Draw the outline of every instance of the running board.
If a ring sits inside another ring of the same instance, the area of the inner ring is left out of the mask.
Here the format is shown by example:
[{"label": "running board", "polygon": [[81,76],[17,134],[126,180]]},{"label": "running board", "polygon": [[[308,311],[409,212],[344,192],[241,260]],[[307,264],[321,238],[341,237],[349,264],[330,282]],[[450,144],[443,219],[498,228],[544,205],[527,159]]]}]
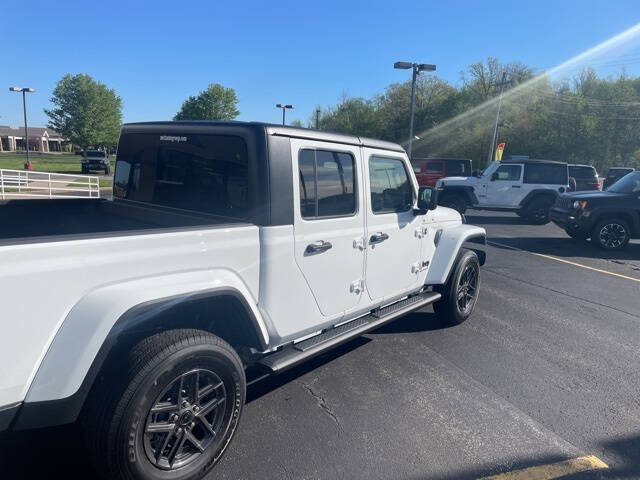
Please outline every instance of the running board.
[{"label": "running board", "polygon": [[258,362],[275,373],[281,372],[316,355],[379,327],[399,317],[425,306],[433,303],[441,298],[441,294],[429,291],[403,299],[395,303],[375,310],[369,314],[328,330],[318,335],[298,343],[286,346],[281,350],[266,356]]}]

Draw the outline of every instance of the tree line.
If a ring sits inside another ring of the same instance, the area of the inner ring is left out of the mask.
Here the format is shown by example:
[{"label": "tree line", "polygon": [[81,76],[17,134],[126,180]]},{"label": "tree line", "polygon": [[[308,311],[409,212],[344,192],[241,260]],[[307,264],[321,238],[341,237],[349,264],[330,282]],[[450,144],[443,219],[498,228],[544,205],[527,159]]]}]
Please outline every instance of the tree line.
[{"label": "tree line", "polygon": [[[640,167],[640,77],[632,77],[622,72],[616,77],[599,77],[594,70],[584,70],[570,78],[552,80],[543,75],[536,76],[533,69],[519,62],[503,64],[493,57],[469,66],[462,74],[458,86],[433,75],[421,75],[417,81],[414,121],[414,156],[452,156],[472,159],[476,168],[482,168],[488,160],[498,97],[503,77],[507,79],[501,106],[497,141],[506,143],[505,156],[520,154],[532,157],[594,165],[601,172],[614,165]],[[54,108],[45,111],[50,119],[49,125],[80,146],[115,146],[122,120],[122,101],[112,89],[86,75],[66,75],[57,84],[51,100]],[[369,98],[343,96],[337,104],[320,109],[318,120],[313,114],[307,127],[325,130],[383,139],[407,145],[411,81],[389,85],[384,91]],[[231,120],[239,116],[237,95],[234,89],[211,83],[205,90],[186,99],[173,119]]]}]

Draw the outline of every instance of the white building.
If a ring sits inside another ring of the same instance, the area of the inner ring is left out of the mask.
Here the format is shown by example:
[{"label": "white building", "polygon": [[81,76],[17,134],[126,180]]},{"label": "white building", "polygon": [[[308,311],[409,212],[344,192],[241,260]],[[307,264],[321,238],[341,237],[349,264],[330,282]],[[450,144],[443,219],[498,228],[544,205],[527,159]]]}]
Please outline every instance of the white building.
[{"label": "white building", "polygon": [[[29,127],[28,130],[29,139],[28,140],[29,150],[43,153],[70,152],[72,148],[72,143],[54,130],[42,127]],[[0,152],[14,151],[19,150],[25,151],[24,127],[14,128],[0,125]]]}]

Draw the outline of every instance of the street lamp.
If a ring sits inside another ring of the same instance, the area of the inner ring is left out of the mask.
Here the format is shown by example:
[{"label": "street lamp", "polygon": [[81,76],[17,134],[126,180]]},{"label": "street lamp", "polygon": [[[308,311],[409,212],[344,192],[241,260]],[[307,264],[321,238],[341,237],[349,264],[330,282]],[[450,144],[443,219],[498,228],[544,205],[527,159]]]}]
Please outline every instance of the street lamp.
[{"label": "street lamp", "polygon": [[408,62],[394,62],[394,69],[412,69],[412,85],[410,107],[410,126],[408,146],[408,153],[409,159],[411,159],[412,153],[412,143],[414,138],[413,131],[414,108],[415,98],[415,87],[417,75],[423,71],[436,71],[436,66],[432,64],[419,64]]},{"label": "street lamp", "polygon": [[26,93],[31,93],[35,92],[35,88],[25,87],[10,87],[9,90],[13,92],[22,92],[23,100],[24,123],[25,129],[25,137],[26,160],[25,169],[32,170],[33,168],[29,158],[29,142],[27,121],[26,104]]},{"label": "street lamp", "polygon": [[281,108],[282,110],[282,121],[283,127],[285,124],[285,115],[286,109],[294,109],[295,107],[294,105],[290,104],[282,104],[278,103],[280,104],[276,104],[276,108]]}]

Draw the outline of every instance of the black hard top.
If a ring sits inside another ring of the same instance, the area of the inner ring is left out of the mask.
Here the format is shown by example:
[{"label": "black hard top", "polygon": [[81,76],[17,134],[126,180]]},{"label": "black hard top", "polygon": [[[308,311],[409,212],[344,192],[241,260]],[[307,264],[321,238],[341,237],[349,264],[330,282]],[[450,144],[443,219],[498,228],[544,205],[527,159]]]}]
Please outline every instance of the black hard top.
[{"label": "black hard top", "polygon": [[596,168],[592,165],[582,164],[569,164],[570,167],[581,167]]},{"label": "black hard top", "polygon": [[127,123],[122,126],[122,132],[134,132],[157,131],[160,126],[164,134],[171,134],[173,130],[176,134],[180,133],[184,134],[189,127],[196,127],[200,130],[209,127],[232,127],[256,130],[261,129],[268,135],[281,136],[337,143],[374,148],[405,153],[404,149],[400,145],[390,142],[351,135],[297,127],[279,125],[259,122],[223,121],[165,121]]}]

